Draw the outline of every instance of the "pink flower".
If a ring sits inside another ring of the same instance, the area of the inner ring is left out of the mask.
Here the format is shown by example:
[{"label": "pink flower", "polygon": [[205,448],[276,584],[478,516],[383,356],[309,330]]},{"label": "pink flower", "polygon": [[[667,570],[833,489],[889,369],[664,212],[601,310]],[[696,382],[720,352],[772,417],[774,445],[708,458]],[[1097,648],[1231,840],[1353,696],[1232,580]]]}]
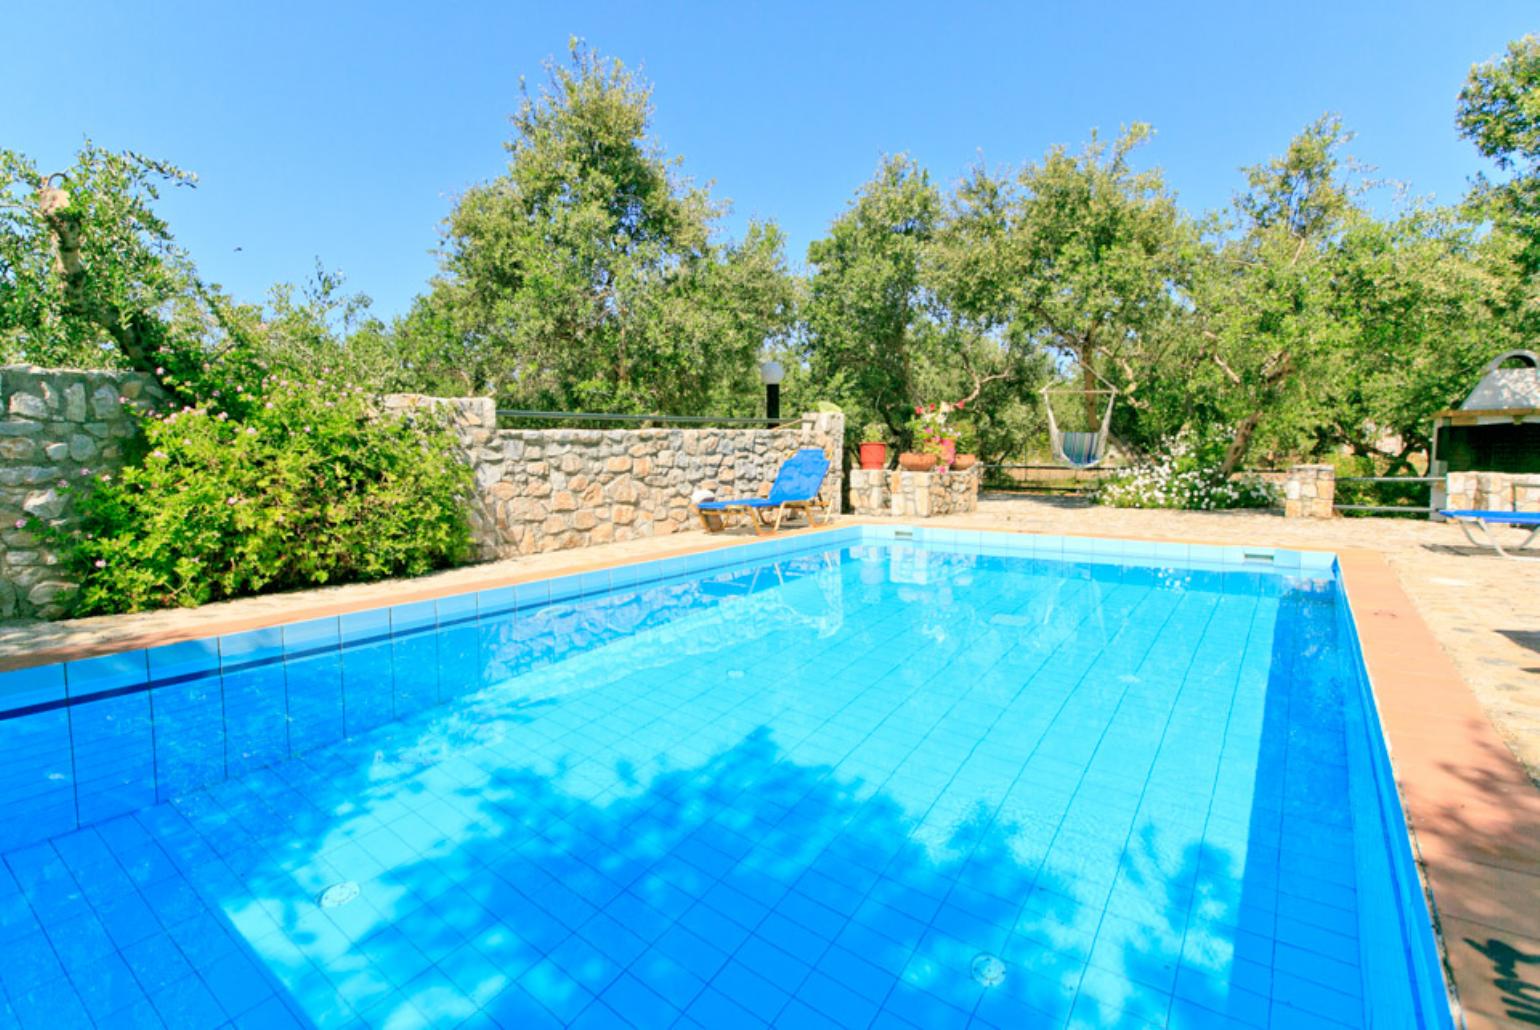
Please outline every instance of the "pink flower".
[{"label": "pink flower", "polygon": [[111,480],[111,476],[108,474],[103,474],[100,478],[102,482],[108,482]]},{"label": "pink flower", "polygon": [[107,562],[103,559],[97,559],[95,562],[95,567],[99,569],[107,567]]},{"label": "pink flower", "polygon": [[87,468],[81,468],[79,471],[79,476],[86,477],[90,475],[90,470]]},{"label": "pink flower", "polygon": [[232,496],[227,498],[227,505],[232,506],[236,505],[239,500],[236,496]]},{"label": "pink flower", "polygon": [[157,367],[155,371],[157,375],[164,375],[165,371],[164,367]]},{"label": "pink flower", "polygon": [[15,528],[20,529],[25,528],[26,522],[24,519],[17,519],[14,523]]}]

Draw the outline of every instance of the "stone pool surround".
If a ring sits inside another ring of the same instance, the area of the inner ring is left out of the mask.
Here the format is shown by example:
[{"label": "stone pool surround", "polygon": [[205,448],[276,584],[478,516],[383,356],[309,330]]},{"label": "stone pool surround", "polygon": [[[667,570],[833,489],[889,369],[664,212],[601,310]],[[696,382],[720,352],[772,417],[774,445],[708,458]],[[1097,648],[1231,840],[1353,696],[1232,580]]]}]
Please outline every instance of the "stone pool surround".
[{"label": "stone pool surround", "polygon": [[[1354,619],[1440,947],[1456,1023],[1473,1030],[1514,1026],[1540,993],[1540,833],[1540,793],[1503,742],[1427,626],[1383,555],[1365,548],[1335,551]],[[689,535],[612,545],[570,555],[552,555],[510,563],[495,571],[484,566],[411,581],[363,585],[230,602],[204,609],[82,620],[92,625],[56,624],[49,647],[0,650],[0,671],[82,658],[567,575],[597,572],[619,565],[753,544],[754,537]],[[803,537],[857,524],[893,526],[893,521],[844,518],[836,525],[782,533]],[[969,523],[966,532],[1022,533],[1020,527]],[[1147,537],[1134,542],[1184,548],[1198,541]],[[1123,537],[1082,535],[1105,541],[1110,552]]]}]

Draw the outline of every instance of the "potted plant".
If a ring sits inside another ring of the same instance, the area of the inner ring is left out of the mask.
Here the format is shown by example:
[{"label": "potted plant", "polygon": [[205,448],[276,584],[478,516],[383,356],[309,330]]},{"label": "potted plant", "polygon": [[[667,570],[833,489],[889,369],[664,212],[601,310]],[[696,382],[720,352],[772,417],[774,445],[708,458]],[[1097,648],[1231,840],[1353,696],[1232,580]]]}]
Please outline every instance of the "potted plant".
[{"label": "potted plant", "polygon": [[886,468],[887,454],[887,429],[882,423],[874,422],[866,425],[862,431],[862,441],[859,445],[860,468],[868,470],[880,470]]},{"label": "potted plant", "polygon": [[963,410],[964,402],[960,401],[955,403],[944,402],[915,406],[915,417],[910,424],[916,440],[922,443],[921,451],[930,451],[936,454],[938,463],[944,468],[950,466],[956,454],[956,440],[948,424],[949,417],[953,412]]},{"label": "potted plant", "polygon": [[899,466],[907,471],[928,472],[936,468],[942,457],[940,439],[931,435],[925,435],[920,429],[916,428],[915,434],[916,450],[904,452],[899,455]]}]

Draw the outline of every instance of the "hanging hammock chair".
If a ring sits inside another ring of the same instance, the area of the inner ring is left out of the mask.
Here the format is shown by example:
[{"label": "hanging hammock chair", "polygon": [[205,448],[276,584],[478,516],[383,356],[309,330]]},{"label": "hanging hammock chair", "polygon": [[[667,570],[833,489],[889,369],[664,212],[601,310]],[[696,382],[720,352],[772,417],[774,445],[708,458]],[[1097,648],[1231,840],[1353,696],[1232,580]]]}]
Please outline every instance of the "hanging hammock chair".
[{"label": "hanging hammock chair", "polygon": [[[1111,418],[1118,390],[1102,378],[1107,388],[1094,390],[1060,389],[1044,386],[1041,392],[1046,410],[1050,444],[1055,461],[1072,468],[1081,469],[1094,468],[1105,459]],[[1063,431],[1059,428],[1052,406],[1052,396],[1062,394],[1072,394],[1080,397],[1107,396],[1107,401],[1099,428],[1095,431]]]}]

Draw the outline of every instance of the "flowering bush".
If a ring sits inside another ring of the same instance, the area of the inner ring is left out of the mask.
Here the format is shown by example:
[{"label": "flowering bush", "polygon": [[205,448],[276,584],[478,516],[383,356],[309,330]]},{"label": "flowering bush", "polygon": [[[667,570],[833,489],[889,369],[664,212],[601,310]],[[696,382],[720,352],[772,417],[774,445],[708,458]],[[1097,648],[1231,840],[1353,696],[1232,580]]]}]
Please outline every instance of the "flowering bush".
[{"label": "flowering bush", "polygon": [[1222,472],[1218,461],[1195,444],[1190,434],[1183,432],[1168,441],[1161,454],[1152,460],[1109,477],[1099,484],[1093,496],[1097,503],[1126,508],[1161,508],[1203,510],[1267,507],[1280,503],[1276,487],[1253,475],[1229,476]]},{"label": "flowering bush", "polygon": [[377,414],[365,392],[338,384],[268,379],[258,392],[239,391],[227,407],[218,397],[146,418],[141,459],[114,477],[94,478],[79,504],[79,525],[64,541],[71,570],[80,584],[73,606],[78,614],[131,611],[166,606],[188,606],[262,591],[420,573],[462,560],[470,543],[464,503],[471,486],[469,470],[454,456],[451,432],[432,416],[395,417]]}]

